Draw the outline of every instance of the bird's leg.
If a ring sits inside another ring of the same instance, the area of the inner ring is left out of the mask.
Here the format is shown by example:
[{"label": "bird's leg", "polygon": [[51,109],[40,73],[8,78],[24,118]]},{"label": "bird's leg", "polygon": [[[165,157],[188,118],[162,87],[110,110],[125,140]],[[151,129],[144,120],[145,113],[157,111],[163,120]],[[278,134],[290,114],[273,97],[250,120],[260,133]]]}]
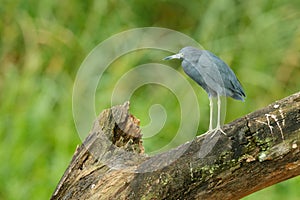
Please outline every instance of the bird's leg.
[{"label": "bird's leg", "polygon": [[209,103],[210,107],[210,118],[209,127],[209,131],[213,130],[213,101],[211,97],[209,97],[210,105]]},{"label": "bird's leg", "polygon": [[212,137],[219,131],[225,135],[227,134],[221,129],[221,99],[219,95],[217,95],[217,104],[218,108],[217,121],[217,125],[215,129],[213,129],[214,133],[210,136]]},{"label": "bird's leg", "polygon": [[221,128],[221,99],[219,95],[217,95],[218,99],[218,103],[217,101],[218,107],[218,112],[217,121],[217,125],[216,130],[218,130],[224,134],[225,136],[226,134]]}]

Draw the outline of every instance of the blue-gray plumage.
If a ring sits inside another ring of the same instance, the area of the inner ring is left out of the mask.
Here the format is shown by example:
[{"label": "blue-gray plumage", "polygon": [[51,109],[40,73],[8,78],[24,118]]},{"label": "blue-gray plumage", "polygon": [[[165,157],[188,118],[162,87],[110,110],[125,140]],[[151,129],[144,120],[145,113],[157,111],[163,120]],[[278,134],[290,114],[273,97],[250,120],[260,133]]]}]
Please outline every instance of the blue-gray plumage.
[{"label": "blue-gray plumage", "polygon": [[212,130],[212,123],[213,105],[212,98],[217,96],[218,100],[218,118],[216,130],[215,132],[220,131],[224,133],[221,129],[221,124],[220,120],[221,112],[221,101],[220,96],[232,97],[232,98],[243,101],[246,96],[244,91],[239,81],[233,72],[225,62],[212,53],[206,50],[202,50],[192,47],[188,46],[181,49],[178,54],[166,57],[164,60],[177,59],[182,59],[182,66],[185,73],[189,76],[195,81],[208,93],[210,101],[210,121],[209,130]]}]

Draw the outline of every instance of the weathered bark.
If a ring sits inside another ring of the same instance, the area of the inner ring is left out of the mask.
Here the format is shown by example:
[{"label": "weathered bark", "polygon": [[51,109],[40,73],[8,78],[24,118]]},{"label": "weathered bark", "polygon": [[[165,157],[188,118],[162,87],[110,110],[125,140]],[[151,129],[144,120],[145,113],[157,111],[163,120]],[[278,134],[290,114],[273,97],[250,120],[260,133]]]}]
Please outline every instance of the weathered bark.
[{"label": "weathered bark", "polygon": [[211,138],[212,133],[202,135],[189,142],[167,152],[151,157],[145,156],[142,144],[139,126],[139,121],[128,113],[129,103],[103,111],[97,119],[91,132],[82,145],[78,147],[69,166],[57,187],[51,199],[238,199],[251,193],[300,174],[300,93],[297,93],[225,125],[223,129],[228,135],[217,134]]}]

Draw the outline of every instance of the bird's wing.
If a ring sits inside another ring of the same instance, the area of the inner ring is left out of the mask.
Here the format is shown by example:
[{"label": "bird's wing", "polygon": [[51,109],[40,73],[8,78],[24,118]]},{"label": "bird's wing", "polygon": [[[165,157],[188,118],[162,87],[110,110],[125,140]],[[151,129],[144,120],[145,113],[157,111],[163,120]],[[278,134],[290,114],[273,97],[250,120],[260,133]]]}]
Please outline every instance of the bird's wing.
[{"label": "bird's wing", "polygon": [[[202,55],[199,58],[197,62],[197,68],[202,75],[203,78],[205,82],[210,89],[211,90],[218,94],[225,96],[232,96],[234,92],[235,92],[241,88],[242,88],[233,71],[219,58],[212,53],[208,51],[203,51]],[[244,95],[244,91],[237,91],[243,95]]]},{"label": "bird's wing", "polygon": [[194,66],[201,75],[203,78],[210,91],[219,94],[225,94],[224,88],[224,82],[222,78],[223,71],[219,71],[218,63],[215,63],[215,59],[212,55],[207,52],[209,51],[203,51],[203,52],[194,65]]}]

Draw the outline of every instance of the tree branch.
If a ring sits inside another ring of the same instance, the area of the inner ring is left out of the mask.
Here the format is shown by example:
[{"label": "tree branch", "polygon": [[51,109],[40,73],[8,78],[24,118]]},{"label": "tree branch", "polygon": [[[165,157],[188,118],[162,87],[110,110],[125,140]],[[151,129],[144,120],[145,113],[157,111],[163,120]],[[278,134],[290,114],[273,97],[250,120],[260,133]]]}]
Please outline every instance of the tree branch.
[{"label": "tree branch", "polygon": [[213,138],[210,133],[199,136],[191,141],[167,152],[150,157],[144,154],[139,126],[139,121],[128,113],[129,103],[103,111],[95,122],[92,130],[82,145],[78,147],[68,168],[61,179],[51,199],[238,199],[269,186],[300,174],[300,93],[297,93],[225,125],[223,129],[228,135],[217,134]]}]

